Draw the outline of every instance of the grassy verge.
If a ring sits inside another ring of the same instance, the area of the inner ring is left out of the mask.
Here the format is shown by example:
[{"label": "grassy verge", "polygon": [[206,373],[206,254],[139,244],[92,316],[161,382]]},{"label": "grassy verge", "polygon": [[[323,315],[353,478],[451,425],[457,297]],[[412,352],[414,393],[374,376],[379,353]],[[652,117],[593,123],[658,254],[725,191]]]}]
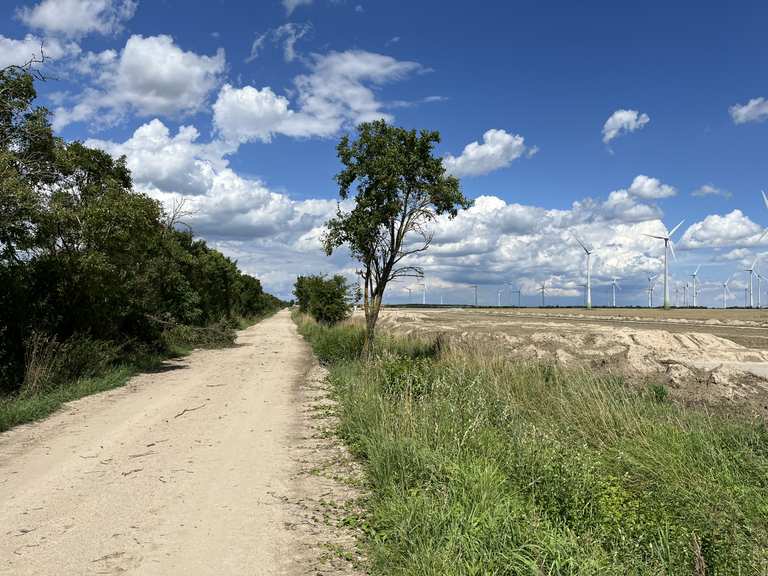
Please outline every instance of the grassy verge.
[{"label": "grassy verge", "polygon": [[[244,329],[270,316],[272,312],[262,316],[249,318],[240,318],[229,323],[203,328],[187,326],[177,326],[164,333],[164,354],[153,353],[133,354],[130,360],[113,364],[109,358],[103,362],[94,360],[102,351],[92,344],[86,349],[76,351],[77,356],[91,356],[87,362],[101,365],[95,373],[84,377],[57,379],[55,375],[66,372],[64,364],[71,363],[67,357],[72,355],[73,351],[71,347],[58,349],[47,355],[42,353],[43,360],[38,361],[37,368],[45,372],[50,382],[34,388],[34,392],[0,396],[0,433],[15,426],[43,418],[53,413],[65,403],[92,394],[122,386],[135,374],[158,367],[165,359],[183,357],[196,348],[218,348],[232,346],[235,335],[234,329]],[[46,364],[42,369],[39,364]]]},{"label": "grassy verge", "polygon": [[670,403],[658,390],[636,391],[618,379],[585,372],[563,371],[550,365],[512,362],[502,358],[472,354],[416,340],[381,339],[378,359],[365,365],[357,359],[363,335],[357,326],[322,327],[305,318],[296,317],[301,332],[331,369],[330,378],[339,403],[341,435],[365,464],[370,485],[368,545],[375,573],[391,575],[555,574],[723,574],[768,574],[768,431],[762,422],[729,418]]}]

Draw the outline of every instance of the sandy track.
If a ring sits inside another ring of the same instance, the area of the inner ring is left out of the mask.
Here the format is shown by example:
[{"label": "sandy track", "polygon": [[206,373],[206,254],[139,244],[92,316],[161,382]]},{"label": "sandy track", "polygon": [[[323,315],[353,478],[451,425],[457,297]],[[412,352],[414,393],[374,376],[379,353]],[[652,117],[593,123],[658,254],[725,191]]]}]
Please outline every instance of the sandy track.
[{"label": "sandy track", "polygon": [[0,436],[0,574],[129,574],[186,575],[294,574],[300,552],[288,509],[280,500],[300,490],[296,463],[290,456],[291,447],[302,440],[301,411],[295,400],[311,356],[285,310],[241,333],[235,348],[196,352],[158,372],[135,377],[127,387],[75,401],[45,421],[12,430]]}]

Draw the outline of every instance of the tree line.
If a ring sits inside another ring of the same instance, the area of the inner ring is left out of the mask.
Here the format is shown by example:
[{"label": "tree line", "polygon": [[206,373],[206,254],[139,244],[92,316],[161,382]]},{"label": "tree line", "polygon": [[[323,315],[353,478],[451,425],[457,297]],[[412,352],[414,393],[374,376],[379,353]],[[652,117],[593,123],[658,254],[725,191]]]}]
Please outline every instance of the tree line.
[{"label": "tree line", "polygon": [[241,272],[235,262],[197,238],[177,221],[177,215],[166,213],[159,202],[135,190],[124,157],[119,159],[77,142],[67,142],[53,133],[48,110],[34,104],[39,74],[29,66],[0,69],[0,392],[15,392],[24,385],[26,367],[41,340],[60,343],[91,342],[81,353],[88,357],[90,350],[109,348],[116,359],[145,352],[157,353],[168,347],[168,333],[193,335],[208,325],[231,331],[235,318],[262,315],[284,304],[264,291],[259,280]]}]

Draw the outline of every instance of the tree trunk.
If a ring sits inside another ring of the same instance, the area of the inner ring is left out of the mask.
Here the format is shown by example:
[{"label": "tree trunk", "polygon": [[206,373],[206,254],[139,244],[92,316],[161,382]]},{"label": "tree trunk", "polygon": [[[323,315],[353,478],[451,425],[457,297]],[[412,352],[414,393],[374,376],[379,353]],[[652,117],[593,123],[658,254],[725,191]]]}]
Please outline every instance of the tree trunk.
[{"label": "tree trunk", "polygon": [[375,329],[381,304],[381,297],[377,294],[370,299],[366,298],[365,306],[366,326],[366,331],[362,354],[363,358],[367,360],[371,359],[374,355],[375,349]]}]

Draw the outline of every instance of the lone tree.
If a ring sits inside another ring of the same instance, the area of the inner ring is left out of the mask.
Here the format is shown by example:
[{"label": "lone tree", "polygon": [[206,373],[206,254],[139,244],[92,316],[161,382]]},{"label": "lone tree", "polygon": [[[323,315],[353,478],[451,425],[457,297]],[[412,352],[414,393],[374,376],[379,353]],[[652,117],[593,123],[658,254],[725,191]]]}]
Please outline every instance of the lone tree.
[{"label": "lone tree", "polygon": [[352,142],[346,134],[337,145],[337,155],[345,168],[336,175],[341,200],[348,199],[353,186],[357,183],[354,208],[346,212],[339,206],[336,217],[328,222],[324,241],[326,253],[330,256],[337,247],[346,245],[362,267],[357,271],[364,283],[363,296],[366,324],[364,355],[370,356],[374,347],[375,330],[384,292],[388,283],[397,278],[423,276],[422,270],[405,259],[426,250],[433,237],[427,226],[437,215],[446,214],[451,218],[456,215],[459,207],[466,208],[471,204],[461,192],[458,179],[446,174],[441,158],[433,156],[433,148],[440,140],[439,132],[409,130],[389,125],[384,119],[360,124],[357,128],[357,140]]}]

